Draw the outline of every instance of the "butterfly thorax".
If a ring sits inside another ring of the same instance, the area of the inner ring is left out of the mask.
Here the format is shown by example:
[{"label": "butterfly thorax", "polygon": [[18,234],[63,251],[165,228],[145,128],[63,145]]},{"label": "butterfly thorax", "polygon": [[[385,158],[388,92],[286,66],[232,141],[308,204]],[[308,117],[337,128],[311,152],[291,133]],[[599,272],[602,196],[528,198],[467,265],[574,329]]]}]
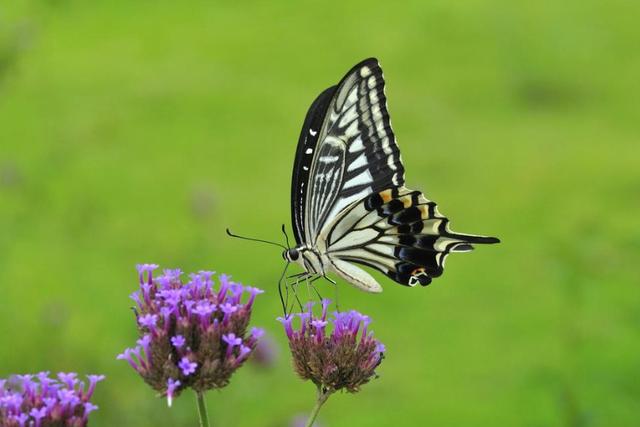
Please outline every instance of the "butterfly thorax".
[{"label": "butterfly thorax", "polygon": [[283,252],[283,257],[286,261],[297,263],[307,272],[314,275],[325,275],[328,260],[317,250],[306,245],[301,245],[287,250]]}]

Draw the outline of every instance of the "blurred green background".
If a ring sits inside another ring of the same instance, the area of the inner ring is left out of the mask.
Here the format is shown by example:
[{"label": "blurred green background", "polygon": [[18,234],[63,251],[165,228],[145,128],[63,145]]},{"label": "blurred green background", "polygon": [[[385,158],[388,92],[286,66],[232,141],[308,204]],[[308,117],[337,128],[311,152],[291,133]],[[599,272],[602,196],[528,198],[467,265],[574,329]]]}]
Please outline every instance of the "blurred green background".
[{"label": "blurred green background", "polygon": [[[289,222],[289,185],[295,147],[304,115],[313,98],[361,59],[376,55],[384,67],[391,114],[407,171],[407,183],[437,201],[457,231],[497,235],[504,243],[449,258],[445,275],[428,288],[407,289],[381,277],[386,292],[369,296],[340,283],[342,304],[371,314],[376,335],[387,344],[388,356],[379,371],[381,376],[356,395],[335,395],[319,415],[323,426],[637,426],[640,413],[640,215],[640,102],[639,2],[590,0],[515,2],[494,0],[386,2],[70,1],[7,1],[0,8],[0,376],[45,369],[107,374],[95,397],[100,409],[91,419],[94,426],[195,426],[195,402],[187,392],[170,409],[115,355],[135,342],[135,330],[128,296],[136,287],[135,263],[152,262],[187,270],[214,269],[268,290],[256,307],[253,324],[264,326],[279,345],[279,359],[270,370],[249,365],[238,372],[227,389],[207,396],[215,426],[286,426],[294,415],[311,409],[315,387],[294,377],[280,326],[274,319],[280,313],[276,285],[283,263],[278,249],[230,239],[223,232],[228,225],[240,233],[281,241],[280,224]],[[334,293],[321,283],[325,296]]]}]

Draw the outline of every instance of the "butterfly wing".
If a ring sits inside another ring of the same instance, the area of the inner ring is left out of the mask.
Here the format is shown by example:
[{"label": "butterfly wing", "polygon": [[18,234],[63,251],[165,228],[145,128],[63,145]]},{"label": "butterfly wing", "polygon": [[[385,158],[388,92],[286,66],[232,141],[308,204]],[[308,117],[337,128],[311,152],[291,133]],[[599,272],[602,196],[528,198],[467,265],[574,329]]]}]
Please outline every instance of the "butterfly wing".
[{"label": "butterfly wing", "polygon": [[475,243],[498,243],[496,238],[455,233],[449,229],[449,220],[438,212],[436,204],[417,191],[412,191],[404,187],[404,170],[396,140],[391,127],[384,90],[385,84],[382,71],[376,59],[370,58],[358,64],[346,74],[339,84],[324,91],[314,102],[309,110],[299,139],[292,183],[292,216],[296,241],[325,253],[331,264],[330,268],[353,285],[370,292],[379,292],[383,289],[372,276],[354,264],[366,265],[382,272],[398,283],[410,286],[430,284],[432,278],[442,275],[448,253],[470,251]]},{"label": "butterfly wing", "polygon": [[[370,195],[343,211],[326,231],[327,253],[330,257],[371,267],[385,274],[398,283],[409,286],[428,285],[432,278],[442,275],[446,258],[450,252],[466,252],[473,249],[472,244],[487,244],[499,242],[498,238],[456,233],[450,229],[448,219],[438,212],[436,203],[427,199],[421,192],[402,187],[388,189]],[[365,290],[376,292],[363,276],[362,281],[366,286],[351,282]],[[338,271],[345,266],[337,263],[332,265],[337,273],[344,277],[345,271]]]},{"label": "butterfly wing", "polygon": [[377,60],[372,58],[361,62],[350,70],[338,85],[325,90],[314,102],[309,110],[299,139],[292,183],[292,218],[297,242],[316,246],[320,232],[341,210],[372,193],[393,186],[401,186],[404,182],[404,170],[389,118],[384,90],[384,78]]}]

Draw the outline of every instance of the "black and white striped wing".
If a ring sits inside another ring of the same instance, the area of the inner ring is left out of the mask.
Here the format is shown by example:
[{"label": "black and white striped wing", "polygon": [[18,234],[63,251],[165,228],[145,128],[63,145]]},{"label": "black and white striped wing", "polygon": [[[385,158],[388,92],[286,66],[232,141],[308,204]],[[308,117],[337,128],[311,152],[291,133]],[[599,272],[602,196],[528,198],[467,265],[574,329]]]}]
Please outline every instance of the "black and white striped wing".
[{"label": "black and white striped wing", "polygon": [[399,283],[410,286],[430,284],[432,278],[442,275],[447,255],[452,252],[464,252],[473,249],[472,244],[498,243],[498,238],[455,233],[449,228],[449,220],[438,212],[435,202],[429,200],[420,192],[407,189],[404,185],[404,169],[387,110],[382,71],[376,59],[367,59],[351,69],[338,85],[327,89],[315,100],[307,114],[298,145],[292,183],[292,216],[296,241],[326,254],[331,264],[329,268],[353,285],[370,292],[380,292],[382,288],[373,277],[355,264],[372,267]]},{"label": "black and white striped wing", "polygon": [[305,120],[298,144],[292,182],[292,218],[297,244],[304,243],[314,247],[323,228],[351,204],[386,188],[404,185],[404,169],[392,129],[386,104],[383,74],[377,60],[370,58],[358,64],[348,72],[338,85],[325,90],[313,103]]},{"label": "black and white striped wing", "polygon": [[420,284],[424,286],[443,273],[446,258],[452,252],[466,252],[473,249],[472,244],[487,244],[499,242],[498,238],[457,233],[450,229],[448,219],[438,212],[436,203],[427,199],[421,192],[401,187],[388,189],[370,195],[342,212],[327,231],[327,253],[332,259],[334,270],[344,278],[364,290],[372,292],[382,291],[380,285],[366,272],[347,263],[354,263],[371,267],[385,274],[398,283],[409,286]]}]

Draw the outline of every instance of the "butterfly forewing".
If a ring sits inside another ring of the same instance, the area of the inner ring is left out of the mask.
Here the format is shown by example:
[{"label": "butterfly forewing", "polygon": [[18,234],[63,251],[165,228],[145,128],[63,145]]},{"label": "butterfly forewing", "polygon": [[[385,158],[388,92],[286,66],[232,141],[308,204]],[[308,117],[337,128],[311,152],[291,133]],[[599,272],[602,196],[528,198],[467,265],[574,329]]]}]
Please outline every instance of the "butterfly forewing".
[{"label": "butterfly forewing", "polygon": [[[297,151],[297,161],[303,162],[299,156],[312,155],[306,191],[303,198],[298,197],[295,205],[305,213],[293,215],[302,222],[307,244],[315,244],[324,225],[350,204],[384,188],[403,185],[404,181],[404,170],[389,118],[384,90],[384,80],[381,68],[376,59],[368,59],[355,66],[331,92],[333,96],[326,110],[321,127],[305,126],[301,138],[306,137],[308,141],[317,132],[317,139],[313,147],[307,142],[304,149]],[[317,100],[311,110],[319,111],[318,105],[322,105]],[[292,191],[300,193],[301,189],[296,186]],[[304,201],[304,207],[300,205],[299,201]]]}]

